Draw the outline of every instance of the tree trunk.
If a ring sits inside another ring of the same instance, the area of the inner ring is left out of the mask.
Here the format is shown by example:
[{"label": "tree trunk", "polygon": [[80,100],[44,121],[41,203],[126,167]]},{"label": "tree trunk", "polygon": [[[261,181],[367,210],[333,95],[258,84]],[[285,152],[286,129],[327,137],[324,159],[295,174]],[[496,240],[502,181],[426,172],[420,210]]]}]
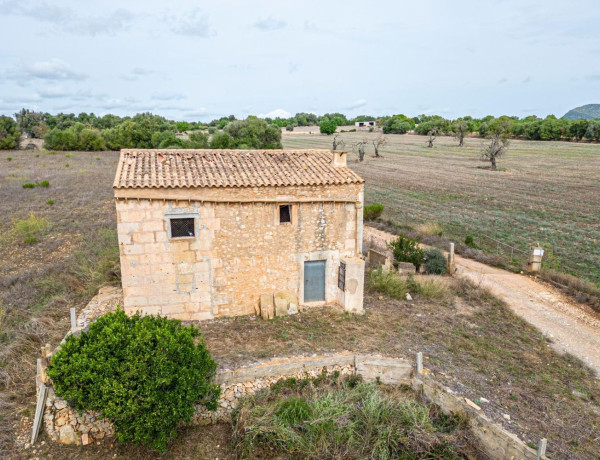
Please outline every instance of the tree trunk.
[{"label": "tree trunk", "polygon": [[496,160],[495,156],[492,156],[490,160],[491,162],[491,166],[492,164],[491,168],[492,170],[496,170]]}]

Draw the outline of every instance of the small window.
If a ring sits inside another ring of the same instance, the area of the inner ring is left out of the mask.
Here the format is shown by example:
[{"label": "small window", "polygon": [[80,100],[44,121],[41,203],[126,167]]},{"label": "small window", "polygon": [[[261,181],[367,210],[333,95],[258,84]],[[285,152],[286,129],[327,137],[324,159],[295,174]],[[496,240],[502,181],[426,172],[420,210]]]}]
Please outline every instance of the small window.
[{"label": "small window", "polygon": [[279,208],[279,222],[280,224],[291,223],[291,205],[280,205]]},{"label": "small window", "polygon": [[343,292],[345,289],[345,279],[346,265],[344,262],[340,262],[339,270],[338,275],[338,286]]},{"label": "small window", "polygon": [[171,234],[171,238],[176,238],[195,237],[195,218],[171,218],[170,221]]}]

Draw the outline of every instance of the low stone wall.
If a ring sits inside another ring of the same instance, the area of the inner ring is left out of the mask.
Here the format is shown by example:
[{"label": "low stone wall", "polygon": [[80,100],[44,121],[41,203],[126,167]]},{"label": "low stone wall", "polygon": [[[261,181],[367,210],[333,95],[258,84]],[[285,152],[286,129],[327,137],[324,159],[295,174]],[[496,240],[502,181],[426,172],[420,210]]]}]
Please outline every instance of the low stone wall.
[{"label": "low stone wall", "polygon": [[[268,388],[280,380],[288,378],[314,378],[323,372],[330,374],[337,372],[342,376],[360,374],[365,381],[394,385],[407,385],[424,395],[426,399],[438,405],[444,412],[461,414],[468,420],[473,433],[491,457],[501,459],[537,459],[537,453],[517,437],[492,421],[473,404],[439,384],[425,369],[417,374],[415,365],[411,361],[395,358],[356,354],[347,352],[320,356],[280,358],[235,369],[219,369],[215,381],[222,387],[218,410],[213,412],[206,411],[203,407],[197,407],[192,423],[203,425],[229,421],[232,413],[241,398]],[[47,345],[42,351],[37,380],[47,386],[47,394],[43,419],[45,429],[51,440],[59,443],[84,445],[114,435],[114,428],[108,420],[100,418],[98,413],[80,413],[69,407],[67,402],[55,394],[52,384],[44,372],[52,353]],[[90,322],[101,314],[111,310],[119,299],[119,291],[111,288],[102,291],[81,314],[77,321],[76,333],[86,329]]]},{"label": "low stone wall", "polygon": [[[217,411],[208,411],[202,406],[197,407],[192,423],[203,425],[230,421],[232,412],[237,406],[240,399],[270,387],[282,379],[293,378],[299,379],[316,377],[322,373],[329,375],[337,372],[342,376],[354,375],[359,372],[366,381],[377,381],[387,384],[411,384],[412,363],[403,360],[345,353],[331,355],[290,358],[281,358],[232,370],[228,369],[219,370],[215,381],[222,387]],[[53,388],[49,386],[44,415],[44,424],[47,434],[53,441],[64,444],[89,444],[93,441],[114,435],[114,428],[108,420],[99,418],[97,413],[79,413],[68,406],[67,402],[55,394]]]},{"label": "low stone wall", "polygon": [[497,459],[532,459],[547,458],[546,456],[538,457],[537,452],[529,447],[515,435],[495,423],[479,410],[468,403],[466,399],[453,394],[452,390],[444,387],[427,375],[414,375],[412,383],[413,389],[422,393],[427,400],[439,406],[444,413],[451,413],[460,414],[468,420],[471,431],[492,458]]}]

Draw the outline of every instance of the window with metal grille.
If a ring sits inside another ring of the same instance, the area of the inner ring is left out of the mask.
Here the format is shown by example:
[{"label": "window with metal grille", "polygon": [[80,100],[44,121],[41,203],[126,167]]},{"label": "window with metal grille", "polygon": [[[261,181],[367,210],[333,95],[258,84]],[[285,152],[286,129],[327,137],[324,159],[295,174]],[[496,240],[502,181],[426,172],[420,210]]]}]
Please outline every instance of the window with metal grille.
[{"label": "window with metal grille", "polygon": [[340,262],[339,270],[338,275],[338,286],[343,292],[345,289],[346,265],[344,262]]},{"label": "window with metal grille", "polygon": [[170,221],[171,234],[171,238],[195,237],[195,218],[171,218]]},{"label": "window with metal grille", "polygon": [[280,205],[279,208],[279,223],[282,224],[287,223],[291,223],[291,205]]}]

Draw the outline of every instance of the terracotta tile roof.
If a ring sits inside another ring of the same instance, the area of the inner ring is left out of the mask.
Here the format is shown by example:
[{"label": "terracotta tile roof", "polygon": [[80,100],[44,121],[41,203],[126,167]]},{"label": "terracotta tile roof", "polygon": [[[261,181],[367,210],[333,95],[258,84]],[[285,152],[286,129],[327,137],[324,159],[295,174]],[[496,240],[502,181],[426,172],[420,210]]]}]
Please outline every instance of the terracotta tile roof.
[{"label": "terracotta tile roof", "polygon": [[176,188],[277,186],[356,184],[365,182],[347,166],[334,166],[332,162],[333,154],[328,150],[146,150],[129,150],[122,150],[113,188]]}]

